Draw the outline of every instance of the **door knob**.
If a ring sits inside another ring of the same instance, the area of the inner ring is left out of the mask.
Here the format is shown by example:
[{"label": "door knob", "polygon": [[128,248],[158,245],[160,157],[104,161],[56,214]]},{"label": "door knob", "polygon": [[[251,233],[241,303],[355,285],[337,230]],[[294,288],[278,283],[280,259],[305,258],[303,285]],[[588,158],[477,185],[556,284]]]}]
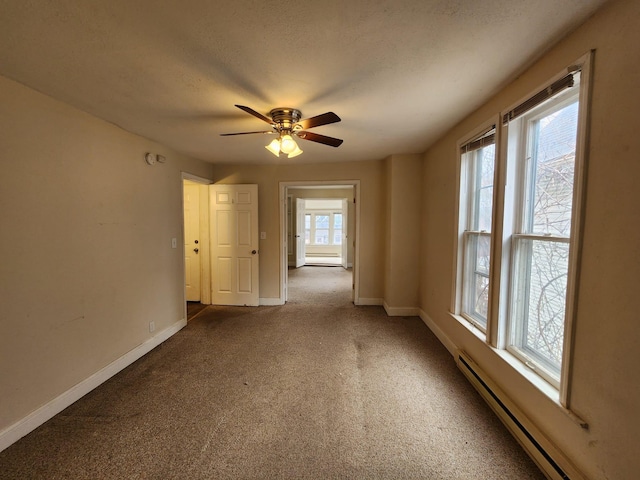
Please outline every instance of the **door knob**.
[{"label": "door knob", "polygon": [[193,252],[194,251],[196,254],[200,251],[199,250],[198,248],[194,248]]},{"label": "door knob", "polygon": [[197,240],[195,240],[194,243],[197,244],[200,242]]},{"label": "door knob", "polygon": [[252,250],[251,254],[252,252],[252,255],[254,255],[258,252],[256,250]]}]

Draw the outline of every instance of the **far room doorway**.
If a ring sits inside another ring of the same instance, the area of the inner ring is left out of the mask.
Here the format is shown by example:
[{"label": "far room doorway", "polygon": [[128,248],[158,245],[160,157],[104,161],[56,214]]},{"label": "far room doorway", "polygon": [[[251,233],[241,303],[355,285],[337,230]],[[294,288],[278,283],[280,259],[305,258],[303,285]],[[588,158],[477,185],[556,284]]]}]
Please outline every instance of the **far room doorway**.
[{"label": "far room doorway", "polygon": [[291,244],[295,253],[295,267],[305,266],[341,266],[346,269],[353,266],[349,260],[349,244],[348,225],[350,197],[338,198],[308,198],[296,198],[295,205],[291,201],[291,207],[295,213],[292,217],[294,225],[290,226],[295,239]]},{"label": "far room doorway", "polygon": [[210,285],[210,278],[208,265],[209,259],[209,243],[208,186],[211,182],[210,180],[186,173],[182,173],[183,207],[184,282],[185,286],[185,318],[191,318],[211,302]]},{"label": "far room doorway", "polygon": [[[282,226],[281,243],[284,255],[282,269],[281,293],[285,301],[293,300],[298,303],[309,295],[299,295],[289,289],[312,291],[316,288],[319,292],[327,287],[326,278],[333,277],[331,289],[332,294],[343,297],[346,293],[351,302],[356,302],[358,291],[357,258],[358,202],[358,180],[338,183],[325,182],[281,183]],[[335,269],[332,273],[325,269]],[[289,298],[290,293],[294,296]]]}]

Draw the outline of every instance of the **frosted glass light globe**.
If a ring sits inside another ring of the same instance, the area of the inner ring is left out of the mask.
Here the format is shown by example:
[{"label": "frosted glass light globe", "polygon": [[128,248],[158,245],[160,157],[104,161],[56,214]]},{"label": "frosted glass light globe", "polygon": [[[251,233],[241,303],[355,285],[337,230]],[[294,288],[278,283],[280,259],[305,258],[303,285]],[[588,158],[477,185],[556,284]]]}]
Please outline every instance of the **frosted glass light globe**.
[{"label": "frosted glass light globe", "polygon": [[290,154],[291,153],[297,149],[297,145],[296,143],[291,136],[292,135],[284,135],[281,140],[280,144],[280,148],[282,152],[286,154]]}]

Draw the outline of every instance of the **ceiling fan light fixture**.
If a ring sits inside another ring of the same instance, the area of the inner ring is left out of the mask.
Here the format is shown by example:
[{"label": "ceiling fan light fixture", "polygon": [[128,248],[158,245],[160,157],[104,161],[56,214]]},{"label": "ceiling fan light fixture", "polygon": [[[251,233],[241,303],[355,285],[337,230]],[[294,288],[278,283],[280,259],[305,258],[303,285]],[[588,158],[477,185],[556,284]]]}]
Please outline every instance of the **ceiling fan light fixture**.
[{"label": "ceiling fan light fixture", "polygon": [[283,153],[287,154],[291,154],[299,148],[297,144],[289,134],[286,134],[281,137],[280,145],[280,149]]},{"label": "ceiling fan light fixture", "polygon": [[221,136],[229,136],[253,134],[275,134],[279,137],[272,141],[265,148],[278,158],[282,152],[292,158],[304,153],[293,138],[294,135],[305,140],[335,147],[341,146],[343,140],[306,131],[311,128],[335,123],[341,121],[340,117],[331,111],[323,114],[301,120],[302,112],[293,108],[277,108],[270,111],[268,117],[247,106],[234,105],[238,108],[270,125],[273,130],[230,133],[222,133]]},{"label": "ceiling fan light fixture", "polygon": [[288,158],[292,158],[297,156],[303,153],[303,149],[302,151],[296,143],[296,147],[294,151],[288,154]]},{"label": "ceiling fan light fixture", "polygon": [[280,143],[280,139],[275,139],[271,141],[269,145],[265,146],[265,148],[271,152],[273,154],[278,157],[281,149]]}]

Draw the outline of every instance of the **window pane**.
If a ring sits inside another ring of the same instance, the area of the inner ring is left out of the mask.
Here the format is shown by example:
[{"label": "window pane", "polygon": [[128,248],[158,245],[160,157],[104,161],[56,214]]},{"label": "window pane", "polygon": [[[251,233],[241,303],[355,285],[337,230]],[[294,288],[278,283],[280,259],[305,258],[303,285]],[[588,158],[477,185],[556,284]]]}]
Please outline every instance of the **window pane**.
[{"label": "window pane", "polygon": [[329,215],[316,215],[315,218],[315,223],[316,229],[328,229],[329,227]]},{"label": "window pane", "polygon": [[489,294],[489,280],[490,246],[491,239],[489,235],[483,235],[467,232],[465,235],[465,242],[464,275],[466,280],[463,292],[463,302],[462,313],[469,317],[483,328],[486,328],[487,322]]},{"label": "window pane", "polygon": [[329,230],[327,229],[316,229],[315,234],[315,244],[322,245],[328,245],[329,243]]},{"label": "window pane", "polygon": [[333,244],[336,245],[341,245],[342,243],[342,230],[334,229],[334,239]]},{"label": "window pane", "polygon": [[483,274],[489,276],[490,254],[490,236],[479,236],[476,241],[475,260],[475,272]]},{"label": "window pane", "polygon": [[334,216],[334,228],[337,229],[341,229],[342,227],[342,214],[340,213],[335,213]]},{"label": "window pane", "polygon": [[308,245],[310,244],[311,236],[310,228],[311,226],[311,215],[309,214],[305,214],[305,244]]},{"label": "window pane", "polygon": [[568,237],[570,233],[577,130],[578,103],[576,102],[551,113],[531,123],[531,134],[532,188],[527,229],[527,233],[546,234]]},{"label": "window pane", "polygon": [[514,275],[516,290],[513,308],[516,318],[521,319],[521,323],[512,333],[512,343],[525,353],[532,356],[559,378],[562,357],[568,269],[569,243],[540,240],[518,239],[515,242],[515,252]]},{"label": "window pane", "polygon": [[473,292],[474,296],[474,307],[473,316],[485,329],[487,324],[489,292],[489,277],[476,274],[474,278]]},{"label": "window pane", "polygon": [[476,173],[477,177],[476,190],[476,200],[475,210],[476,214],[472,228],[474,230],[491,232],[493,189],[495,150],[495,145],[490,145],[479,150],[475,153],[476,157]]}]

